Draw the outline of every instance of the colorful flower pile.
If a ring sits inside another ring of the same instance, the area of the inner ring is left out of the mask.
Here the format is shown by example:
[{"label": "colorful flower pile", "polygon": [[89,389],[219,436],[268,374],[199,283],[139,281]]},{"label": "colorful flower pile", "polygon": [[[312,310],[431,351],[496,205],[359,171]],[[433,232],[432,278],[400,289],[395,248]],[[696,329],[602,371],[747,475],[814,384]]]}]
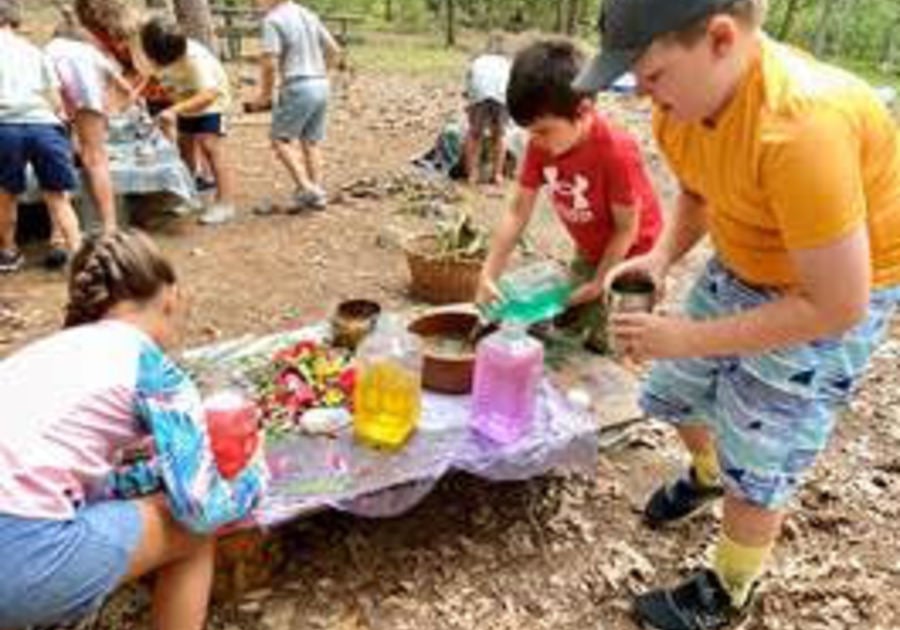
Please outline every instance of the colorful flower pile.
[{"label": "colorful flower pile", "polygon": [[301,418],[306,411],[317,408],[350,408],[355,380],[355,370],[351,363],[351,356],[344,351],[313,341],[302,341],[279,351],[273,356],[269,365],[258,373],[256,380],[259,406],[266,424],[272,428],[299,428]]}]

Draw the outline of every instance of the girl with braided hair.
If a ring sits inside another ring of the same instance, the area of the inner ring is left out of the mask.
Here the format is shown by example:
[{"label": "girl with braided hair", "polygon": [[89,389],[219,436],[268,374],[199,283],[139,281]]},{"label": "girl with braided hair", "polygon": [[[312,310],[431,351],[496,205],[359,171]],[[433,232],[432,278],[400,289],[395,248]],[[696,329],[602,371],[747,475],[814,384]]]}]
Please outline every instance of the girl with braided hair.
[{"label": "girl with braided hair", "polygon": [[[213,572],[214,531],[247,515],[264,491],[266,473],[260,451],[238,474],[226,480],[215,466],[200,396],[190,379],[164,354],[177,340],[182,307],[173,267],[146,236],[136,231],[117,232],[88,239],[72,259],[64,330],[36,342],[0,362],[0,525],[0,545],[9,569],[0,584],[0,628],[69,623],[94,611],[117,585],[151,572],[157,576],[153,607],[154,627],[169,630],[197,630],[203,627]],[[115,454],[143,438],[152,441],[157,457],[128,467],[116,467]]]}]

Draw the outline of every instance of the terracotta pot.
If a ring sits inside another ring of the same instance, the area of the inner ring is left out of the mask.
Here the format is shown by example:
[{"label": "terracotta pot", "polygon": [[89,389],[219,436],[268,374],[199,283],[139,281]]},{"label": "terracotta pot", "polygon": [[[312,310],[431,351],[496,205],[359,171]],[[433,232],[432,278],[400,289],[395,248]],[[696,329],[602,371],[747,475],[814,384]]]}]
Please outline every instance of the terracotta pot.
[{"label": "terracotta pot", "polygon": [[[471,352],[450,355],[425,346],[423,366],[422,381],[425,388],[442,393],[463,394],[471,391],[475,360],[474,341]],[[467,339],[479,324],[479,317],[470,307],[450,308],[431,309],[411,322],[408,327],[410,331],[424,338],[433,337],[447,337],[455,339]],[[496,327],[490,326],[477,332],[476,340],[492,331]]]}]

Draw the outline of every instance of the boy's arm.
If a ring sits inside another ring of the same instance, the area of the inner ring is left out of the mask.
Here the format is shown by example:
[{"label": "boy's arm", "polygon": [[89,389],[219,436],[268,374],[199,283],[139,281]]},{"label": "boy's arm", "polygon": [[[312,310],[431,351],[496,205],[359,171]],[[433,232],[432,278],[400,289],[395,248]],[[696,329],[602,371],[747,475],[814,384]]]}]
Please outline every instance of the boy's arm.
[{"label": "boy's arm", "polygon": [[250,103],[249,108],[251,111],[256,110],[262,110],[270,108],[273,101],[275,78],[277,67],[276,55],[273,53],[264,53],[260,55],[260,85],[258,94],[255,100]]},{"label": "boy's arm", "polygon": [[[489,253],[481,271],[482,285],[489,285],[496,282],[506,265],[512,253],[519,238],[527,225],[534,211],[537,194],[537,190],[518,185],[512,203],[503,216],[494,233]],[[479,301],[489,301],[491,296],[479,295]]]},{"label": "boy's arm", "polygon": [[638,205],[624,206],[613,203],[612,210],[614,231],[598,264],[594,278],[577,289],[570,298],[570,304],[575,305],[595,300],[602,297],[605,277],[612,268],[626,258],[629,251],[637,239],[640,226],[640,215],[641,209]]},{"label": "boy's arm", "polygon": [[160,114],[160,118],[174,118],[179,115],[195,113],[201,111],[215,102],[221,92],[216,88],[208,88],[199,91],[194,95],[188,98],[175,103]]},{"label": "boy's arm", "polygon": [[676,263],[694,247],[707,234],[706,202],[702,197],[682,187],[676,201],[676,206],[665,222],[662,233],[657,243],[648,255],[653,257],[664,273],[670,266]]},{"label": "boy's arm", "polygon": [[319,32],[320,42],[324,49],[326,62],[330,68],[336,66],[340,68],[343,66],[343,50],[334,37],[321,21],[319,21]]},{"label": "boy's arm", "polygon": [[799,279],[799,287],[778,300],[733,316],[701,322],[689,322],[684,341],[693,355],[714,356],[756,353],[835,335],[850,329],[866,315],[871,283],[871,271],[868,232],[864,223],[850,234],[836,242],[819,248],[791,251],[790,256]]}]

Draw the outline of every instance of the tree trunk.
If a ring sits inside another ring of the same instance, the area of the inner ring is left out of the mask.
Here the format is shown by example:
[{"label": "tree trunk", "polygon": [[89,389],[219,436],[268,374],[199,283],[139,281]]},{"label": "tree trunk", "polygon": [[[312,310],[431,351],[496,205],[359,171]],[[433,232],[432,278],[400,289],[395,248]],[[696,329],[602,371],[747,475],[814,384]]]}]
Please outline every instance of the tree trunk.
[{"label": "tree trunk", "polygon": [[393,21],[393,0],[385,0],[385,19],[388,23]]},{"label": "tree trunk", "polygon": [[446,46],[454,46],[456,43],[455,0],[446,0],[446,8],[447,12],[446,19]]},{"label": "tree trunk", "polygon": [[566,0],[557,0],[556,5],[555,24],[554,31],[559,33],[563,32],[564,21],[563,17],[564,13],[563,8]]},{"label": "tree trunk", "polygon": [[828,42],[828,37],[837,5],[837,0],[824,0],[821,13],[816,28],[812,48],[815,55],[819,57],[824,56]]},{"label": "tree trunk", "polygon": [[892,54],[900,26],[900,15],[886,27],[880,48],[880,52],[878,56],[878,62],[881,64],[889,63],[892,59]]},{"label": "tree trunk", "polygon": [[197,40],[204,44],[214,51],[216,50],[211,14],[207,0],[174,0],[174,7],[176,18],[184,27],[185,32],[189,37]]},{"label": "tree trunk", "polygon": [[576,33],[578,24],[578,19],[580,12],[579,10],[580,0],[568,0],[568,9],[566,25],[566,32],[569,36],[573,36]]},{"label": "tree trunk", "polygon": [[781,40],[787,40],[789,37],[797,15],[797,10],[799,6],[799,0],[787,0],[787,4],[783,18],[777,32],[777,38]]}]

